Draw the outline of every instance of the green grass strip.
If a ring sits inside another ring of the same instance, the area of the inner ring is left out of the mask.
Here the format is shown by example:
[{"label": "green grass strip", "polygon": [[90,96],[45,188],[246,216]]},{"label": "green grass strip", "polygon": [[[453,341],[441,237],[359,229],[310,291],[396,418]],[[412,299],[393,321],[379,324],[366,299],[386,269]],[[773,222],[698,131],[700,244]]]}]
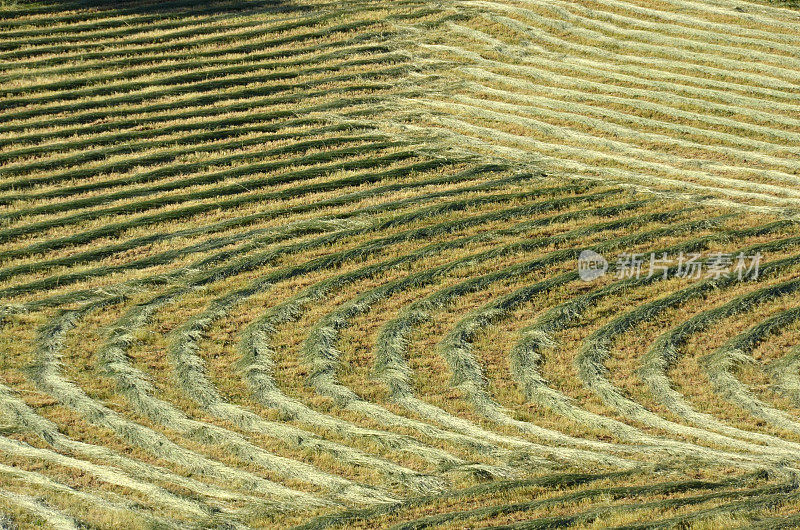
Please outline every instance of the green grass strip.
[{"label": "green grass strip", "polygon": [[[750,500],[739,501],[660,521],[620,527],[630,529],[685,528],[690,527],[690,522],[736,511],[746,511],[761,510],[778,505],[796,495],[787,495],[797,488],[792,484],[782,484],[753,489],[714,492],[701,495],[619,505],[606,506],[571,515],[542,518],[508,525],[489,527],[498,530],[534,530],[562,528],[579,524],[588,524],[601,521],[603,517],[611,516],[626,512],[661,509],[665,510],[674,509],[720,500],[735,498],[750,498]],[[674,493],[668,490],[667,494]]]},{"label": "green grass strip", "polygon": [[[401,62],[401,56],[392,53],[386,45],[365,44],[360,46],[344,48],[303,58],[293,58],[256,62],[254,57],[248,57],[248,61],[242,64],[240,60],[229,60],[227,64],[213,68],[200,64],[201,68],[191,70],[182,65],[179,70],[174,67],[166,72],[172,75],[155,78],[148,77],[143,71],[143,79],[127,80],[123,82],[107,83],[72,89],[62,89],[45,93],[28,93],[15,97],[0,99],[0,111],[8,112],[14,109],[36,105],[42,106],[53,103],[63,105],[70,101],[114,95],[129,94],[146,88],[163,87],[155,96],[160,96],[164,89],[166,95],[185,92],[181,87],[190,87],[202,82],[206,83],[213,80],[219,81],[235,76],[247,76],[248,82],[257,81],[270,81],[294,79],[303,76],[335,71],[352,66],[358,66],[370,64],[381,64],[386,61]],[[309,68],[335,59],[340,59],[339,63]],[[367,58],[353,59],[366,54]],[[301,70],[301,66],[308,67]]]},{"label": "green grass strip", "polygon": [[[568,503],[575,503],[600,497],[610,497],[616,499],[622,499],[635,496],[666,495],[705,489],[711,490],[725,488],[746,482],[752,479],[752,475],[748,475],[743,478],[737,478],[720,481],[689,480],[685,481],[677,481],[638,486],[607,487],[573,492],[549,498],[519,503],[483,507],[470,510],[440,514],[398,524],[392,527],[393,530],[417,530],[465,520],[477,520],[552,507]],[[576,515],[563,518],[545,520],[543,528],[556,528],[580,517]],[[523,524],[538,524],[534,520]]]},{"label": "green grass strip", "polygon": [[[166,238],[209,232],[213,230],[247,225],[261,219],[313,210],[327,206],[337,206],[349,203],[362,198],[381,195],[380,191],[393,191],[406,188],[407,184],[398,184],[357,192],[329,200],[326,204],[320,203],[300,205],[289,209],[252,214],[246,218],[237,218],[218,223],[209,227],[202,227],[188,231],[157,236],[151,241],[158,241],[160,237]],[[367,207],[354,211],[353,215],[359,214],[366,215],[375,214],[420,203],[433,199],[455,196],[467,192],[488,190],[500,185],[535,178],[535,175],[522,173],[497,181],[491,181],[474,187],[437,192]],[[5,296],[49,288],[99,275],[109,274],[117,270],[126,270],[130,264],[124,264],[117,267],[104,267],[71,275],[61,275],[11,288],[0,295]],[[410,219],[418,219],[446,211],[458,211],[477,204],[507,200],[508,194],[497,197],[470,199],[420,209],[405,216]],[[25,305],[30,308],[43,307],[81,301],[97,297],[98,293],[93,289],[86,289],[66,294],[41,298]],[[149,279],[133,281],[131,286],[157,285],[171,281],[160,275]],[[201,269],[216,261],[237,255],[237,250],[221,253],[224,258],[212,257],[203,260],[193,266]],[[459,175],[464,179],[474,178],[474,169]],[[146,244],[148,237],[137,239],[136,244]],[[335,241],[321,241],[319,244],[328,244]],[[116,248],[104,250],[117,252],[121,249]],[[429,181],[420,183],[420,186],[429,185]],[[240,265],[248,268],[252,265]],[[348,218],[341,215],[337,218]]]},{"label": "green grass strip", "polygon": [[[333,136],[295,142],[277,148],[262,150],[257,153],[242,153],[209,161],[205,163],[183,164],[160,168],[126,179],[139,181],[162,180],[166,181],[154,186],[140,187],[69,201],[65,201],[26,208],[20,208],[4,214],[0,214],[0,221],[8,221],[17,220],[23,217],[74,211],[79,209],[106,204],[115,201],[149,196],[194,186],[212,184],[230,178],[229,170],[208,172],[209,169],[219,165],[224,166],[232,160],[251,162],[239,169],[251,168],[254,160],[297,154],[302,156],[258,165],[255,172],[261,173],[300,166],[307,166],[329,162],[350,156],[358,155],[363,152],[363,144],[371,142],[376,151],[389,147],[397,147],[406,145],[393,142],[380,142],[385,139],[378,135],[362,135]],[[186,174],[186,167],[191,168],[190,173],[205,173],[199,176],[184,178],[168,178],[172,176]],[[254,138],[253,142],[232,142],[242,144],[259,144],[264,140]],[[333,128],[349,130],[347,126],[334,126]],[[321,152],[308,152],[315,149],[327,149]],[[250,188],[248,184],[243,184],[244,188]],[[132,158],[131,165],[135,163]]]},{"label": "green grass strip", "polygon": [[353,509],[317,517],[306,523],[297,526],[292,530],[322,530],[334,527],[345,526],[352,523],[366,521],[382,516],[393,514],[405,509],[421,507],[441,501],[474,498],[512,491],[516,489],[532,487],[553,488],[551,489],[573,487],[604,479],[624,478],[630,475],[630,471],[602,474],[578,474],[568,473],[551,475],[531,479],[517,480],[497,481],[460,490],[445,492],[440,494],[417,497],[393,504],[362,509]]},{"label": "green grass strip", "polygon": [[[263,85],[250,93],[263,95],[343,81],[356,78],[360,79],[379,78],[391,75],[399,76],[409,71],[409,65],[393,66],[380,70],[379,66],[394,65],[398,62],[398,56],[392,55],[361,58],[344,61],[336,65],[312,67],[288,72],[274,72],[226,77],[208,80],[201,76],[194,79],[190,76],[186,76],[186,84],[174,85],[156,90],[147,90],[149,84],[142,81],[135,92],[86,101],[61,103],[58,94],[52,95],[54,104],[4,113],[4,119],[8,121],[24,120],[62,113],[118,107],[125,105],[143,105],[150,101],[162,99],[170,96],[193,95],[197,99],[213,102],[215,96],[203,96],[204,93],[215,90],[221,91],[226,95],[230,95],[225,89],[247,84]],[[309,76],[335,73],[345,69],[359,66],[372,66],[376,69],[356,74],[341,74],[315,79],[302,80]],[[177,103],[173,102],[162,106],[170,105],[174,107]]]},{"label": "green grass strip", "polygon": [[[100,228],[38,243],[22,248],[0,252],[0,259],[30,255],[31,251],[40,252],[88,242],[101,237],[115,235],[128,228],[138,228],[160,222],[185,218],[209,211],[263,201],[296,198],[309,194],[335,190],[343,187],[366,184],[397,176],[441,166],[444,162],[430,161],[413,164],[411,168],[403,167],[365,175],[358,175],[321,183],[304,185],[273,192],[249,193],[252,189],[310,179],[338,171],[369,169],[413,158],[418,154],[413,151],[402,151],[374,158],[364,158],[289,172],[277,176],[250,180],[243,182],[175,196],[166,196],[130,204],[76,214],[71,216],[38,222],[0,231],[0,244],[22,236],[57,227],[63,227],[107,216],[138,213],[170,205],[199,200],[246,194],[241,197],[184,207],[126,221],[106,225]],[[228,179],[258,171],[259,166],[268,167],[270,163],[250,165],[220,172]],[[369,151],[370,145],[348,150],[352,154]],[[205,176],[210,180],[221,178],[219,173]],[[382,147],[390,147],[398,143],[385,142]]]}]

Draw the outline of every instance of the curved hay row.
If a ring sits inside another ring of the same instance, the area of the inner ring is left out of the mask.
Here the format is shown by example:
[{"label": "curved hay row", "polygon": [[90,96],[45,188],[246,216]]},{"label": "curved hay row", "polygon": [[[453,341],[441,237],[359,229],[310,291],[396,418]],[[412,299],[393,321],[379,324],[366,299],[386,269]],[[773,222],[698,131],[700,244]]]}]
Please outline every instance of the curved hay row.
[{"label": "curved hay row", "polygon": [[[173,406],[153,396],[153,388],[141,371],[129,364],[126,351],[132,340],[131,333],[144,324],[153,311],[180,293],[170,293],[146,304],[137,306],[127,313],[113,328],[110,339],[101,349],[100,360],[104,372],[115,380],[120,392],[138,409],[149,417],[174,429],[178,429],[189,435],[202,432],[205,442],[220,445],[247,446],[233,434],[188,418]],[[276,422],[269,422],[234,405],[226,404],[201,372],[201,379],[191,384],[198,385],[203,384],[213,399],[206,407],[209,411],[227,419],[247,430],[264,433],[281,440],[314,450],[326,451],[352,466],[367,466],[382,471],[389,479],[416,489],[435,489],[439,486],[436,481],[410,469],[372,456],[347,446],[322,439],[309,432]],[[352,429],[358,433],[380,440],[393,438],[391,434],[363,429],[359,433],[357,426],[345,425],[346,429]],[[398,437],[392,442],[396,446],[403,444],[414,445],[414,440]],[[233,437],[233,443],[228,442]]]},{"label": "curved hay row", "polygon": [[[616,318],[593,333],[581,347],[576,362],[582,381],[606,403],[613,407],[626,417],[634,418],[642,423],[677,433],[684,433],[740,448],[746,448],[751,451],[759,449],[751,445],[720,435],[716,436],[705,431],[666,420],[647,410],[639,404],[624,396],[622,392],[611,384],[606,375],[603,363],[608,357],[615,336],[633,327],[638,323],[652,318],[668,308],[677,306],[702,295],[712,289],[732,284],[735,278],[734,279],[706,280],[694,286],[673,293],[662,298],[642,305],[635,309]],[[763,273],[779,272],[796,264],[796,257],[792,257],[770,262],[762,268]],[[750,249],[769,248],[777,245],[773,242]]]},{"label": "curved hay row", "polygon": [[[218,462],[186,450],[154,431],[125,419],[118,414],[90,398],[76,386],[62,376],[59,366],[59,352],[66,333],[85,312],[109,304],[111,300],[104,300],[95,304],[89,304],[79,310],[66,312],[55,318],[41,329],[40,340],[33,377],[38,386],[66,405],[85,415],[92,421],[109,428],[122,438],[166,460],[174,462],[191,470],[195,473],[242,485],[243,488],[253,488],[266,493],[280,504],[307,506],[315,506],[324,502],[313,495],[293,490],[250,473],[228,467]],[[325,478],[315,474],[312,468],[267,454],[258,463],[263,466],[269,466],[275,471],[307,478],[312,482],[325,483]]]},{"label": "curved hay row", "polygon": [[[733,429],[714,419],[709,415],[696,413],[669,384],[666,372],[680,358],[680,348],[690,335],[701,332],[715,321],[741,315],[758,303],[764,303],[779,297],[792,296],[799,285],[797,281],[790,280],[737,297],[723,305],[699,314],[659,337],[644,358],[640,374],[651,390],[669,409],[689,421],[724,432],[740,436],[753,435],[738,429]],[[745,359],[745,350],[755,346],[761,335],[790,321],[793,315],[787,312],[742,335],[735,337],[719,349],[702,357],[701,362],[716,393],[736,404],[790,432],[797,432],[797,424],[788,415],[770,408],[751,397],[741,384],[729,373],[734,363]]]},{"label": "curved hay row", "polygon": [[[792,53],[797,51],[797,44],[789,40],[785,45],[778,44],[782,40],[788,40],[786,35],[780,33],[760,31],[754,31],[742,28],[739,35],[733,36],[725,33],[726,26],[722,24],[713,24],[699,18],[694,18],[675,12],[670,12],[666,10],[658,10],[654,7],[644,8],[625,2],[601,0],[593,3],[606,7],[596,12],[609,21],[617,21],[631,26],[685,37],[689,36],[696,37],[695,41],[701,43],[710,39],[719,42],[725,42],[727,46],[735,49],[752,44],[768,50],[772,55],[777,51]],[[636,13],[640,15],[657,17],[658,22],[651,22],[618,13]],[[581,19],[586,21],[589,10],[578,5],[569,6],[582,14]],[[698,2],[697,7],[702,9],[706,5]],[[564,2],[560,2],[556,5],[566,8]]]},{"label": "curved hay row", "polygon": [[[376,359],[376,373],[391,390],[393,398],[408,408],[444,422],[449,420],[444,413],[415,398],[410,369],[405,359],[411,333],[414,327],[431,318],[434,311],[442,310],[456,298],[471,292],[484,290],[495,283],[552,266],[575,257],[577,251],[565,249],[534,260],[509,267],[487,275],[477,276],[417,300],[402,311],[400,316],[385,324],[377,340]],[[453,375],[452,385],[460,389],[483,415],[496,423],[507,424],[553,443],[612,449],[612,446],[580,440],[511,418],[485,391],[482,370],[470,353],[466,335],[474,334],[478,327],[488,325],[492,319],[498,319],[514,305],[575,279],[575,273],[566,273],[532,285],[499,299],[469,320],[462,321],[445,337],[440,345]],[[646,215],[597,224],[573,230],[560,235],[531,241],[530,245],[565,243],[614,228],[631,227],[646,221],[669,220],[676,213],[669,213],[653,216]],[[664,234],[665,230],[656,230],[612,240],[607,243],[591,247],[598,251],[608,250],[637,240],[641,241]],[[470,257],[469,262],[494,258],[498,252],[493,251],[482,255]]]},{"label": "curved hay row", "polygon": [[79,523],[70,517],[48,506],[44,503],[34,497],[0,489],[0,498],[11,501],[15,507],[23,509],[42,519],[49,525],[60,530],[77,530],[79,527]]},{"label": "curved hay row", "polygon": [[[635,4],[613,0],[598,2],[631,12],[655,17],[661,20],[679,21],[683,26],[690,25],[692,29],[699,27],[705,27],[713,31],[726,31],[730,29],[729,25],[710,22],[701,16],[695,17],[689,16],[678,10],[671,10],[668,6],[680,8],[699,14],[716,14],[725,16],[730,19],[741,20],[739,13],[724,10],[736,7],[735,3],[730,1],[712,2],[677,1],[669,0],[660,5],[643,7]],[[790,9],[776,9],[767,5],[752,4],[748,5],[746,22],[739,29],[742,36],[750,36],[762,39],[766,42],[793,42],[791,37],[776,31],[768,31],[763,28],[771,26],[787,27],[794,32],[792,24],[785,21],[797,15]],[[757,15],[758,11],[766,12],[767,16]]]},{"label": "curved hay row", "polygon": [[[300,313],[314,301],[323,300],[325,296],[330,296],[331,292],[340,290],[350,283],[376,274],[389,268],[395,268],[410,261],[416,261],[433,256],[440,249],[465,245],[476,238],[469,237],[449,242],[429,245],[410,255],[406,255],[329,279],[322,283],[311,286],[291,300],[273,308],[256,323],[255,327],[248,328],[246,340],[251,344],[260,343],[261,352],[253,351],[253,355],[266,353],[270,339],[270,329],[273,334],[276,326],[298,318]],[[570,214],[564,214],[528,223],[523,223],[523,226],[546,225],[560,219],[578,218],[591,213],[608,214],[621,209],[617,207],[603,209],[587,210]],[[258,362],[264,367],[259,370],[259,375],[262,379],[271,371],[268,357]],[[261,379],[262,383],[272,388],[275,384],[270,380]],[[493,231],[481,235],[482,240],[493,236]],[[433,233],[427,229],[420,234],[430,237]],[[245,370],[253,369],[252,365],[245,366]],[[258,333],[257,339],[252,337],[253,333]],[[444,225],[445,230],[453,228]],[[475,258],[469,258],[470,262]]]},{"label": "curved hay row", "polygon": [[[716,392],[735,405],[749,411],[753,415],[768,421],[790,432],[798,432],[799,424],[790,414],[776,409],[752,394],[742,382],[737,379],[733,373],[737,365],[755,362],[748,354],[760,343],[768,339],[769,334],[786,326],[800,319],[800,310],[793,307],[763,321],[737,336],[732,338],[721,347],[701,359],[705,370]],[[788,374],[791,378],[791,367]]]},{"label": "curved hay row", "polygon": [[[552,59],[541,58],[516,64],[483,57],[480,52],[489,47],[485,44],[479,47],[479,51],[455,46],[431,45],[423,46],[430,53],[452,53],[470,63],[456,67],[456,72],[473,70],[488,77],[499,76],[505,71],[517,72],[513,80],[521,88],[534,80],[557,82],[553,88],[564,95],[567,88],[602,102],[634,103],[630,100],[642,99],[648,107],[670,116],[673,108],[681,116],[692,117],[695,122],[751,131],[759,135],[797,142],[797,133],[790,129],[798,124],[793,119],[739,105],[746,102],[728,94],[725,99],[730,103],[716,103],[704,100],[700,103],[695,98],[674,94],[672,90],[651,91],[636,87],[639,83],[629,83],[635,87],[613,85],[611,81],[633,81],[633,76],[617,74],[611,79],[601,82],[587,80],[583,77],[597,77],[603,70],[588,66],[584,67],[571,66],[579,71],[562,74],[556,73],[560,63]],[[454,29],[471,38],[479,38],[493,43],[494,39],[487,38],[483,32],[450,24],[447,29]],[[750,119],[746,121],[736,121],[724,116],[734,112]],[[777,121],[790,130],[784,130],[763,125]],[[515,50],[513,46],[503,43],[501,49]],[[758,106],[765,106],[762,100]],[[684,109],[704,109],[688,111]]]},{"label": "curved hay row", "polygon": [[[120,475],[113,470],[104,468],[83,460],[76,459],[51,451],[39,449],[4,437],[0,437],[0,445],[6,454],[25,457],[44,462],[52,462],[62,466],[72,467],[76,469],[92,473],[99,479],[109,483],[123,487],[137,488],[137,481]],[[155,486],[147,484],[142,491],[149,495],[151,503],[164,506],[184,515],[199,518],[207,517],[208,511],[202,504],[193,501],[187,500]]]},{"label": "curved hay row", "polygon": [[159,517],[155,517],[130,504],[122,504],[110,501],[97,495],[78,490],[67,485],[60,483],[34,472],[27,471],[0,463],[0,474],[12,478],[20,483],[24,483],[26,487],[33,486],[55,493],[60,498],[68,497],[77,499],[82,505],[90,508],[93,513],[100,512],[104,518],[121,520],[130,519],[132,512],[136,518],[147,522],[148,525],[175,526],[175,522]]},{"label": "curved hay row", "polygon": [[[197,283],[200,284],[207,282],[212,278],[217,279],[221,279],[221,271],[211,271],[201,275]],[[229,266],[225,269],[229,270],[228,274],[237,273],[242,271],[245,263],[234,263],[233,266]],[[260,258],[256,255],[255,259],[250,260],[253,266],[263,262],[264,258]],[[296,246],[296,250],[307,249],[310,245],[304,245]],[[413,220],[419,214],[415,214],[409,217],[409,220]],[[271,252],[267,255],[275,255],[275,252]],[[106,301],[102,300],[100,304],[108,303]],[[440,206],[436,208],[442,209]]]},{"label": "curved hay row", "polygon": [[[486,392],[481,368],[470,353],[470,342],[480,329],[503,318],[515,306],[543,293],[559,284],[576,279],[576,273],[566,273],[522,288],[485,306],[458,323],[441,344],[454,376],[452,384],[461,388],[478,409],[486,416],[499,423],[508,423],[512,420]],[[405,374],[402,378],[394,374],[392,383],[400,397],[409,392],[409,382],[402,383],[402,379],[408,380],[408,369],[402,361],[402,344],[408,343],[395,331],[395,335],[384,336],[381,341],[383,349],[391,348],[394,353],[386,358],[394,359],[390,373],[395,374]],[[482,279],[477,278],[413,303],[412,307],[419,306],[419,309],[408,309],[408,316],[404,316],[405,327],[421,318],[429,318],[424,307],[436,307],[443,302],[435,302],[433,296],[451,296],[464,290],[468,284]],[[530,366],[522,367],[521,350],[526,346],[520,346],[516,352],[516,372],[524,375],[523,382],[532,376]],[[565,315],[574,318],[575,309],[557,308],[550,313],[560,316],[559,326],[565,325]],[[613,247],[616,242],[588,247],[598,251],[603,251]],[[537,330],[536,326],[525,333],[529,336],[538,336],[543,330],[541,324]],[[386,326],[389,330],[400,330],[404,327],[398,321]],[[410,315],[420,314],[415,318]],[[542,321],[547,322],[546,315]],[[405,328],[404,335],[409,333]]]},{"label": "curved hay row", "polygon": [[774,361],[768,368],[775,381],[775,385],[777,390],[788,397],[795,403],[800,403],[800,345],[792,348],[781,358]]},{"label": "curved hay row", "polygon": [[[229,267],[229,270],[233,271],[237,271],[241,270],[241,264],[237,264],[232,268]],[[218,277],[220,275],[217,273],[213,273],[212,271],[211,276],[214,277],[214,276]],[[208,274],[203,277],[208,278]],[[441,210],[441,207],[437,207],[437,208]],[[411,219],[412,219],[416,216],[412,216]],[[569,189],[571,188],[567,188],[565,189]],[[255,262],[258,263],[258,261]]]},{"label": "curved hay row", "polygon": [[[766,386],[800,404],[800,347],[776,352],[753,385],[746,370],[759,346],[794,341],[797,292],[800,110],[800,18],[796,11],[735,0],[590,0],[585,2],[514,0],[229,2],[198,6],[185,0],[117,5],[75,3],[0,5],[0,298],[0,523],[62,527],[188,527],[413,528],[477,526],[503,528],[788,525],[796,523],[799,420]],[[766,254],[757,280],[624,278],[613,254],[741,252]],[[604,277],[582,282],[574,260],[590,249],[611,260]]]},{"label": "curved hay row", "polygon": [[[496,214],[490,214],[465,221],[457,221],[404,232],[386,238],[370,241],[367,245],[350,250],[327,255],[320,259],[286,270],[281,270],[253,281],[250,286],[228,295],[212,303],[210,310],[196,320],[203,328],[186,328],[181,333],[181,348],[189,348],[196,340],[197,335],[213,321],[223,317],[229,306],[270,287],[273,283],[311,272],[320,267],[326,268],[371,254],[393,243],[434,236],[438,233],[445,234],[461,226],[505,218],[526,213],[532,213],[537,210],[545,211],[558,208],[559,202],[554,202],[518,208]],[[195,385],[203,379],[185,377],[186,384],[191,385],[197,397],[201,398],[209,391]],[[562,188],[546,189],[539,192],[544,196],[565,192],[572,188]],[[565,205],[571,203],[579,204],[587,199],[578,196],[574,201],[569,199],[562,201]],[[477,238],[465,238],[458,244],[463,245]],[[419,256],[428,255],[434,250],[431,248],[423,251]],[[588,199],[599,198],[607,194],[588,195]],[[397,220],[393,220],[385,226],[402,224]],[[407,222],[419,216],[415,214],[402,222]],[[276,313],[287,310],[287,307],[280,307]]]},{"label": "curved hay row", "polygon": [[[543,352],[553,356],[557,347],[554,338],[554,332],[565,327],[578,320],[587,310],[604,297],[632,286],[649,284],[659,280],[658,276],[647,278],[626,280],[572,299],[547,311],[521,333],[523,337],[511,352],[512,370],[528,398],[588,425],[601,426],[625,438],[633,436],[637,438],[643,436],[630,426],[609,418],[591,413],[578,407],[562,394],[549,387],[537,368],[540,363]],[[661,310],[669,303],[679,303],[711,287],[713,283],[707,282],[701,285],[649,303],[619,317],[593,333],[583,345],[576,361],[583,381],[623,415],[647,425],[657,426],[664,430],[676,433],[690,433],[694,436],[761,453],[792,454],[788,447],[794,446],[777,439],[771,440],[778,448],[771,450],[764,447],[744,443],[665,420],[622,395],[605,377],[602,362],[608,355],[608,349],[615,335],[650,317],[652,312]],[[700,249],[708,242],[700,240],[687,242],[685,250]],[[760,232],[763,228],[742,232],[739,236]],[[780,265],[791,266],[792,260],[784,260]],[[766,228],[776,230],[780,225]],[[762,436],[759,441],[769,441]],[[736,235],[733,231],[728,237]]]},{"label": "curved hay row", "polygon": [[[472,255],[386,283],[349,301],[336,310],[324,316],[311,330],[303,348],[310,369],[309,380],[317,391],[332,398],[342,406],[358,408],[370,414],[378,415],[386,421],[390,421],[386,411],[370,403],[366,403],[356,392],[339,382],[336,375],[339,355],[336,345],[340,330],[349,326],[349,322],[356,316],[368,312],[373,305],[405,289],[422,287],[438,280],[452,271],[516,252],[533,250],[546,244],[550,239],[544,238],[494,248],[476,255]],[[569,458],[570,451],[562,449],[549,450],[542,446],[510,437],[499,435],[431,406],[404,393],[400,397],[405,398],[402,404],[417,414],[467,436],[512,446],[520,450],[542,453],[560,458]],[[598,458],[586,452],[574,451],[572,458]],[[383,360],[381,364],[397,366],[396,360]],[[397,369],[386,371],[397,373]]]},{"label": "curved hay row", "polygon": [[[256,498],[236,493],[172,473],[167,470],[125,456],[105,447],[84,443],[71,439],[60,432],[56,424],[38,415],[22,400],[3,385],[0,389],[0,405],[5,416],[12,420],[13,424],[22,431],[31,431],[55,449],[68,454],[80,455],[87,460],[81,460],[74,458],[59,458],[58,453],[38,449],[32,454],[45,461],[50,460],[61,465],[68,465],[89,471],[100,480],[122,487],[141,492],[158,503],[196,515],[204,513],[195,503],[188,502],[156,484],[176,485],[199,496],[228,501],[237,500],[256,502]],[[105,462],[125,471],[126,475],[109,466],[90,464],[89,460]],[[20,446],[8,443],[5,451],[19,450]]]},{"label": "curved hay row", "polygon": [[[574,148],[565,145],[528,140],[526,143],[533,145],[545,152],[552,152],[561,156],[570,155],[576,157],[580,153],[601,160],[618,163],[641,171],[649,170],[655,175],[664,175],[664,177],[679,182],[678,175],[684,175],[684,179],[693,182],[721,185],[754,193],[760,193],[786,197],[785,202],[796,202],[798,193],[793,189],[769,184],[747,182],[743,180],[715,176],[709,172],[697,171],[682,167],[672,168],[667,162],[674,163],[675,157],[651,155],[645,150],[633,147],[629,147],[622,142],[612,141],[598,141],[593,137],[579,132],[548,127],[546,123],[536,120],[516,116],[510,117],[507,113],[479,108],[472,105],[450,102],[446,104],[425,103],[432,107],[442,109],[447,108],[460,110],[464,114],[474,119],[479,118],[500,122],[511,120],[517,125],[546,132],[557,140],[569,141],[582,145]],[[792,179],[791,175],[787,173],[774,172],[780,180]],[[620,155],[605,154],[600,148]],[[723,166],[719,169],[728,170],[733,168]],[[658,160],[652,162],[643,158],[652,158]],[[691,163],[687,158],[682,162]]]}]

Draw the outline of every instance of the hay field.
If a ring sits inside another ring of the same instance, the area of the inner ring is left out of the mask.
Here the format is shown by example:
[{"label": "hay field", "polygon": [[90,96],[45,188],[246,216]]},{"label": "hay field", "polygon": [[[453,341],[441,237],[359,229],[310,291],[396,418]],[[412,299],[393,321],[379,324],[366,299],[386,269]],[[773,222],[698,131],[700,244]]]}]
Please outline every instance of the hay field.
[{"label": "hay field", "polygon": [[715,0],[402,0],[389,2],[298,0],[0,2],[0,528],[723,528],[800,528],[800,9],[793,1]]}]

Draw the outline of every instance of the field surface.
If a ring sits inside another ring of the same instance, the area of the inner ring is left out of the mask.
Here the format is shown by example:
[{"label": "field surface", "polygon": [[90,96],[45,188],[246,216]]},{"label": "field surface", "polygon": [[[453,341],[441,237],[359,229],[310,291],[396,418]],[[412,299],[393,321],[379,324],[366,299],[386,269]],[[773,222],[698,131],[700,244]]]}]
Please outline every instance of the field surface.
[{"label": "field surface", "polygon": [[800,528],[800,10],[795,2],[735,0],[423,0],[327,2],[320,0],[10,2],[0,2],[0,528],[604,528]]}]

